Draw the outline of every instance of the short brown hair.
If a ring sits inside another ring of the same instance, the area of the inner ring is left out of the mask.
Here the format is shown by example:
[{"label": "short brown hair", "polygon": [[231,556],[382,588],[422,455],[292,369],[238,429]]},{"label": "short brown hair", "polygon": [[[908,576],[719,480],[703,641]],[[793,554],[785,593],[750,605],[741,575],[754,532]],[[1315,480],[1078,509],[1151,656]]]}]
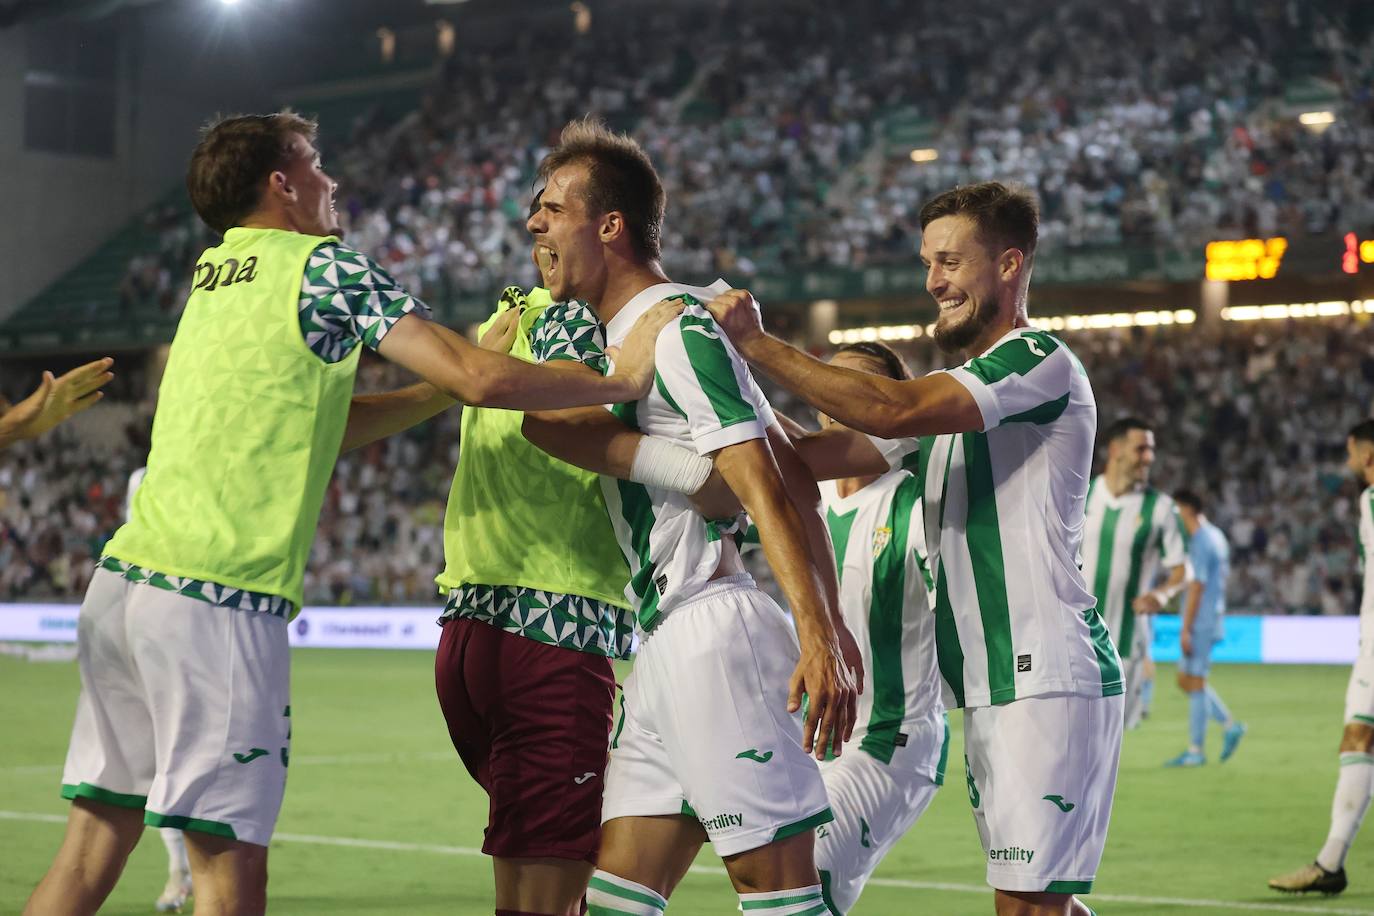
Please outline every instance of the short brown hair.
[{"label": "short brown hair", "polygon": [[654,166],[640,145],[627,135],[610,130],[601,120],[591,117],[571,121],[561,132],[558,146],[546,155],[539,167],[539,178],[546,182],[554,171],[571,164],[582,163],[587,166],[588,176],[584,200],[590,212],[597,215],[617,211],[623,214],[635,252],[643,258],[656,260],[661,257],[661,231],[667,197]]},{"label": "short brown hair", "polygon": [[841,346],[835,354],[852,353],[861,355],[882,365],[886,376],[895,380],[911,380],[913,376],[909,368],[899,354],[888,345],[875,341],[862,341]]},{"label": "short brown hair", "polygon": [[300,135],[313,144],[317,133],[317,123],[288,110],[266,115],[237,115],[221,119],[204,128],[200,142],[192,153],[187,176],[187,189],[196,212],[210,228],[221,234],[236,226],[257,208],[261,200],[263,179],[283,166],[292,135]]},{"label": "short brown hair", "polygon": [[1037,241],[1039,213],[1037,201],[1029,191],[1019,187],[1010,187],[994,181],[955,187],[936,196],[923,206],[918,217],[923,231],[931,221],[947,216],[964,215],[974,221],[982,244],[1002,250],[1016,247],[1029,259],[1034,253]]}]

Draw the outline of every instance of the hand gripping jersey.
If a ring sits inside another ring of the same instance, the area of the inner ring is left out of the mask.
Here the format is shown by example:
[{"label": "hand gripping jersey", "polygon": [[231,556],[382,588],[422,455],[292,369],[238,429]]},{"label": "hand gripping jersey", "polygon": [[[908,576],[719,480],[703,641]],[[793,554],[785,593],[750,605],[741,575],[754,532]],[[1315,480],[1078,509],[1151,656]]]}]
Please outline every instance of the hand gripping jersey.
[{"label": "hand gripping jersey", "polygon": [[1095,400],[1083,366],[1060,339],[1029,327],[1010,331],[983,354],[949,371],[978,401],[984,429],[923,439],[920,465],[924,482],[925,528],[936,593],[936,643],[947,707],[970,707],[1003,704],[1026,697],[1056,694],[1103,696],[1122,693],[1121,663],[1078,567],[1096,422]]}]

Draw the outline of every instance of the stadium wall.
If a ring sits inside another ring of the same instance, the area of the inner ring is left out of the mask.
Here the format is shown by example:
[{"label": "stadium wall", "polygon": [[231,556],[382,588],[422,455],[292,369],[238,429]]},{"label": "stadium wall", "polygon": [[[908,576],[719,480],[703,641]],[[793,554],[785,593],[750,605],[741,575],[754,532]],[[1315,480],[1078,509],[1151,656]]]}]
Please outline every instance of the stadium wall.
[{"label": "stadium wall", "polygon": [[[1220,663],[1324,664],[1347,665],[1355,660],[1359,638],[1358,616],[1322,617],[1273,615],[1227,615],[1223,640],[1214,649],[1214,660]],[[307,607],[289,624],[291,645],[300,648],[353,648],[435,650],[441,630],[436,624],[438,608],[420,607]],[[79,605],[62,604],[0,604],[0,642],[75,642]],[[1179,656],[1179,619],[1175,614],[1155,617],[1153,655],[1157,662],[1176,662]]]}]

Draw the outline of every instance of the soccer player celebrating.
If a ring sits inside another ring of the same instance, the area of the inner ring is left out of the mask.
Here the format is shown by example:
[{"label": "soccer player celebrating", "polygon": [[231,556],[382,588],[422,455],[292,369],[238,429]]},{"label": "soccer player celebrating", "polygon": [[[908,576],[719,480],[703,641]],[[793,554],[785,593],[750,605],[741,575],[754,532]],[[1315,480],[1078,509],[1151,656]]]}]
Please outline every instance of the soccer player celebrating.
[{"label": "soccer player celebrating", "polygon": [[1229,546],[1223,533],[1205,517],[1201,496],[1184,489],[1173,496],[1189,538],[1189,557],[1195,579],[1189,585],[1181,617],[1180,642],[1181,654],[1178,667],[1178,684],[1189,698],[1189,745],[1186,751],[1164,763],[1168,767],[1196,767],[1206,763],[1203,750],[1208,719],[1213,719],[1223,727],[1223,744],[1219,759],[1224,762],[1233,755],[1246,731],[1245,725],[1234,720],[1225,704],[1207,680],[1213,647],[1222,640],[1226,585],[1229,574]]},{"label": "soccer player celebrating", "polygon": [[[1147,485],[1155,454],[1155,438],[1151,427],[1135,417],[1117,419],[1106,431],[1107,457],[1103,473],[1093,480],[1088,490],[1083,541],[1083,576],[1097,598],[1097,605],[1123,660],[1126,729],[1137,725],[1148,706],[1144,685],[1149,677],[1151,629],[1149,615],[1159,612],[1187,581],[1186,548],[1178,514],[1171,498]],[[1151,589],[1161,564],[1169,572],[1166,581]]]},{"label": "soccer player celebrating", "polygon": [[[435,669],[438,697],[456,750],[491,800],[483,850],[493,857],[497,916],[576,913],[591,875],[600,836],[601,799],[615,689],[611,659],[628,656],[634,625],[623,590],[630,574],[615,539],[596,475],[555,459],[523,439],[520,412],[469,407],[462,416],[462,453],[454,477],[445,520],[446,569],[437,581],[448,593]],[[604,329],[585,304],[553,302],[546,288],[505,290],[496,314],[482,327],[482,345],[532,361],[572,360],[600,367],[604,362]]]},{"label": "soccer player celebrating", "polygon": [[[826,912],[813,856],[814,828],[833,819],[818,766],[807,754],[841,742],[852,729],[856,688],[846,658],[844,623],[824,596],[829,553],[815,487],[746,367],[703,308],[692,303],[658,337],[656,386],[648,395],[615,411],[630,426],[708,454],[757,524],[766,553],[796,618],[797,631],[745,573],[734,541],[671,489],[671,473],[646,485],[603,478],[603,492],[631,574],[627,592],[643,637],[612,736],[602,812],[603,836],[587,898],[592,914],[659,915],[706,838],[722,858],[746,913],[772,915]],[[713,292],[669,282],[658,263],[664,192],[650,160],[633,141],[589,120],[571,123],[539,169],[546,182],[539,209],[527,223],[536,243],[550,252],[549,285],[554,300],[585,300],[606,323],[608,344],[618,345],[637,316],[667,296],[711,297]],[[552,454],[598,471],[607,464],[608,450],[585,430],[621,424],[604,410],[526,418],[526,435]],[[804,691],[810,702],[804,726],[796,714]]]},{"label": "soccer player celebrating", "polygon": [[1123,700],[1119,658],[1077,566],[1096,424],[1095,400],[1082,366],[1060,339],[1030,327],[1025,308],[1039,222],[1036,205],[1028,195],[991,182],[945,191],[921,208],[921,258],[929,269],[926,286],[940,307],[934,336],[941,347],[975,354],[961,366],[914,380],[896,380],[819,361],[764,332],[758,306],[746,291],[729,291],[708,307],[749,362],[837,422],[885,438],[924,436],[920,456],[927,546],[935,582],[935,637],[946,705],[964,708],[968,789],[1000,915],[1091,912],[1072,895],[1089,892],[1104,848],[1119,758]]},{"label": "soccer player celebrating", "polygon": [[1339,750],[1339,767],[1328,836],[1313,863],[1268,881],[1268,887],[1293,894],[1314,891],[1326,894],[1339,894],[1347,885],[1344,863],[1374,795],[1374,571],[1374,429],[1374,418],[1352,427],[1346,439],[1347,467],[1363,488],[1358,505],[1358,535],[1364,575],[1358,654],[1349,679],[1344,710],[1345,725]]},{"label": "soccer player celebrating", "polygon": [[44,373],[37,389],[18,403],[12,405],[0,396],[0,448],[21,440],[35,438],[75,414],[91,406],[104,396],[100,389],[114,377],[110,370],[114,360],[107,357],[87,363],[55,378],[51,372]]},{"label": "soccer player celebrating", "polygon": [[[420,305],[371,261],[339,244],[332,182],[314,148],[315,124],[289,113],[223,119],[208,130],[192,155],[187,186],[198,214],[225,239],[202,254],[167,362],[154,421],[147,475],[134,500],[131,518],[112,538],[87,591],[79,618],[77,654],[83,682],[61,790],[72,801],[64,843],[25,909],[32,914],[95,912],[113,887],[146,824],[184,828],[198,905],[207,912],[262,913],[266,906],[266,849],[281,805],[289,755],[290,717],[287,621],[300,607],[303,573],[332,466],[340,450],[388,435],[459,400],[491,406],[549,408],[637,399],[652,382],[652,343],[673,309],[660,308],[627,338],[617,375],[598,378],[579,367],[536,366],[482,349],[414,314]],[[361,343],[429,380],[398,392],[355,398],[351,395]]]},{"label": "soccer player celebrating", "polygon": [[[820,764],[836,821],[818,828],[816,856],[827,904],[839,915],[851,911],[878,863],[926,810],[944,779],[949,733],[939,692],[935,645],[935,622],[930,600],[933,585],[925,555],[920,479],[898,468],[883,474],[820,483],[839,573],[840,602],[846,623],[858,639],[868,677],[858,701],[858,722],[842,756]],[[830,363],[899,380],[912,378],[898,354],[881,343],[858,343],[841,348]],[[822,413],[820,421],[824,430],[838,425]]]}]

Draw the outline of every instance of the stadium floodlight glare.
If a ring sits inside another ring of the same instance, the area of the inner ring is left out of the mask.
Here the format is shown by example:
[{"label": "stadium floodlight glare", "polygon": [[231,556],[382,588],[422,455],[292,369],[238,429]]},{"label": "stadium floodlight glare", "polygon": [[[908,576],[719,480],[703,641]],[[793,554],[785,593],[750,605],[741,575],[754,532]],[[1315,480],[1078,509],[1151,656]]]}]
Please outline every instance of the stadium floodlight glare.
[{"label": "stadium floodlight glare", "polygon": [[1298,119],[1301,124],[1310,128],[1320,128],[1328,126],[1333,123],[1336,119],[1334,112],[1327,110],[1320,110],[1301,113]]},{"label": "stadium floodlight glare", "polygon": [[220,0],[221,4],[225,6],[234,6],[238,4],[241,0]]},{"label": "stadium floodlight glare", "polygon": [[[1035,326],[1053,331],[1088,331],[1118,329],[1134,327],[1155,327],[1194,324],[1197,320],[1197,313],[1191,309],[1160,309],[1128,312],[1054,316],[1034,319]],[[899,325],[871,326],[831,330],[827,336],[832,345],[848,344],[863,341],[906,341],[934,335],[935,324],[924,325]],[[1315,310],[1313,316],[1323,316],[1336,313],[1329,311],[1331,304],[1325,302],[1326,310]],[[1288,317],[1287,306],[1283,306],[1284,317]],[[1248,318],[1237,318],[1231,320],[1253,320]]]},{"label": "stadium floodlight glare", "polygon": [[910,154],[911,161],[918,163],[922,163],[935,161],[939,158],[938,150],[931,148],[918,148],[912,150]]}]

